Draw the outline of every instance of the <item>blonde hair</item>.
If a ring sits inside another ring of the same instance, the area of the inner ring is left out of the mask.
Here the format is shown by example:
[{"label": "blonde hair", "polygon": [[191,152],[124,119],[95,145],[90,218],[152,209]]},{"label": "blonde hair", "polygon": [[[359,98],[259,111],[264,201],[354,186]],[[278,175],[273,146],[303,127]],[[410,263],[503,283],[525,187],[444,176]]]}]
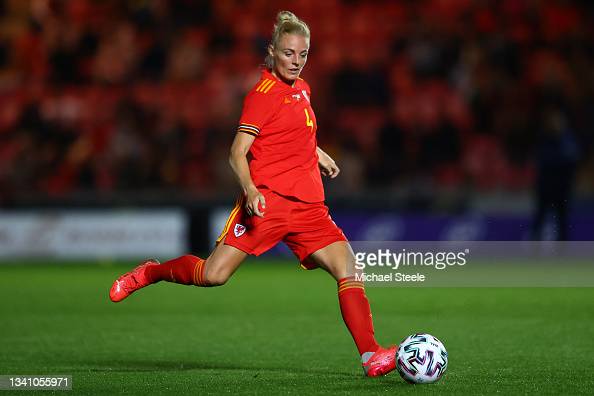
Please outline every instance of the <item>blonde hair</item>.
[{"label": "blonde hair", "polygon": [[[275,48],[278,46],[281,37],[285,34],[297,34],[309,39],[310,37],[310,30],[307,24],[290,11],[282,11],[277,14],[276,22],[274,26],[270,47]],[[274,59],[269,53],[265,59],[265,65],[268,69],[272,69],[274,65]]]}]

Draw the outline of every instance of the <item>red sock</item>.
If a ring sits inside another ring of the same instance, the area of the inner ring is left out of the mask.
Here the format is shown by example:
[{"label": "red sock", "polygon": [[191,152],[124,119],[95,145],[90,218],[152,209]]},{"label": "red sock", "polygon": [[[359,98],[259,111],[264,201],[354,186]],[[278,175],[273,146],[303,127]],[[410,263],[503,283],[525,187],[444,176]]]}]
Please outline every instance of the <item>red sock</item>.
[{"label": "red sock", "polygon": [[365,294],[363,283],[355,280],[355,277],[347,277],[338,280],[338,296],[343,319],[352,336],[361,355],[366,352],[375,352],[379,347],[375,339],[371,312],[368,300]]},{"label": "red sock", "polygon": [[163,280],[176,283],[188,285],[206,286],[204,279],[205,260],[192,255],[185,255],[174,259],[173,259],[159,265],[154,265],[147,267],[146,274],[149,280],[153,283]]}]

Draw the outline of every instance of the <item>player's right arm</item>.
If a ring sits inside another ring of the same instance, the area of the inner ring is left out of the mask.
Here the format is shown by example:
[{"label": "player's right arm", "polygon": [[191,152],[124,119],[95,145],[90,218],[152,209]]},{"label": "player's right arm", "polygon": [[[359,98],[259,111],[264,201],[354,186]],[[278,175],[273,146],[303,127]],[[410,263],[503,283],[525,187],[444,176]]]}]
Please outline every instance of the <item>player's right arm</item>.
[{"label": "player's right arm", "polygon": [[[229,161],[235,175],[246,197],[246,203],[245,207],[248,215],[264,216],[265,202],[264,196],[259,192],[251,177],[247,156],[251,146],[257,137],[261,135],[262,129],[277,109],[279,101],[277,101],[270,90],[276,83],[269,79],[261,79],[247,95],[244,100],[242,112],[236,134],[231,149]],[[266,86],[266,90],[261,88]]]},{"label": "player's right arm", "polygon": [[[247,156],[249,150],[255,139],[255,136],[244,133],[237,133],[235,137],[230,151],[229,162],[232,169],[246,197],[246,210],[249,216],[254,215],[264,217],[265,201],[264,197],[258,190],[251,177]],[[261,205],[261,211],[259,205]]]}]

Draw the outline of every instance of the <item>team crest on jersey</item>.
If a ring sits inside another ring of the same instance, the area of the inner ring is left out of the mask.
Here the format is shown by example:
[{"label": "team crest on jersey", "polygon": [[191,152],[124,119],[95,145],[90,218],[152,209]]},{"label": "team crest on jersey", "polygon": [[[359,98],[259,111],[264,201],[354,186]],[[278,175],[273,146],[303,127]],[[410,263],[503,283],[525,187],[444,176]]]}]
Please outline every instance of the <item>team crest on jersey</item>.
[{"label": "team crest on jersey", "polygon": [[239,237],[245,233],[246,229],[246,227],[245,226],[240,224],[236,224],[234,228],[234,233],[235,237]]}]

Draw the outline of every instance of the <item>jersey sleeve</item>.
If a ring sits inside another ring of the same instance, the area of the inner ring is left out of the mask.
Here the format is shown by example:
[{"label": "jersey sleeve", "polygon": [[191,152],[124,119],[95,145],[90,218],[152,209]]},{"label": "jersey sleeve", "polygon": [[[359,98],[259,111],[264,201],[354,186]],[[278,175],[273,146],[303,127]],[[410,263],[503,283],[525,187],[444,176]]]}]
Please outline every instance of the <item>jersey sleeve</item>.
[{"label": "jersey sleeve", "polygon": [[264,126],[271,118],[275,110],[273,96],[256,91],[251,91],[246,97],[243,104],[243,108],[239,123],[237,130],[238,133],[246,133],[255,136],[259,136]]}]

